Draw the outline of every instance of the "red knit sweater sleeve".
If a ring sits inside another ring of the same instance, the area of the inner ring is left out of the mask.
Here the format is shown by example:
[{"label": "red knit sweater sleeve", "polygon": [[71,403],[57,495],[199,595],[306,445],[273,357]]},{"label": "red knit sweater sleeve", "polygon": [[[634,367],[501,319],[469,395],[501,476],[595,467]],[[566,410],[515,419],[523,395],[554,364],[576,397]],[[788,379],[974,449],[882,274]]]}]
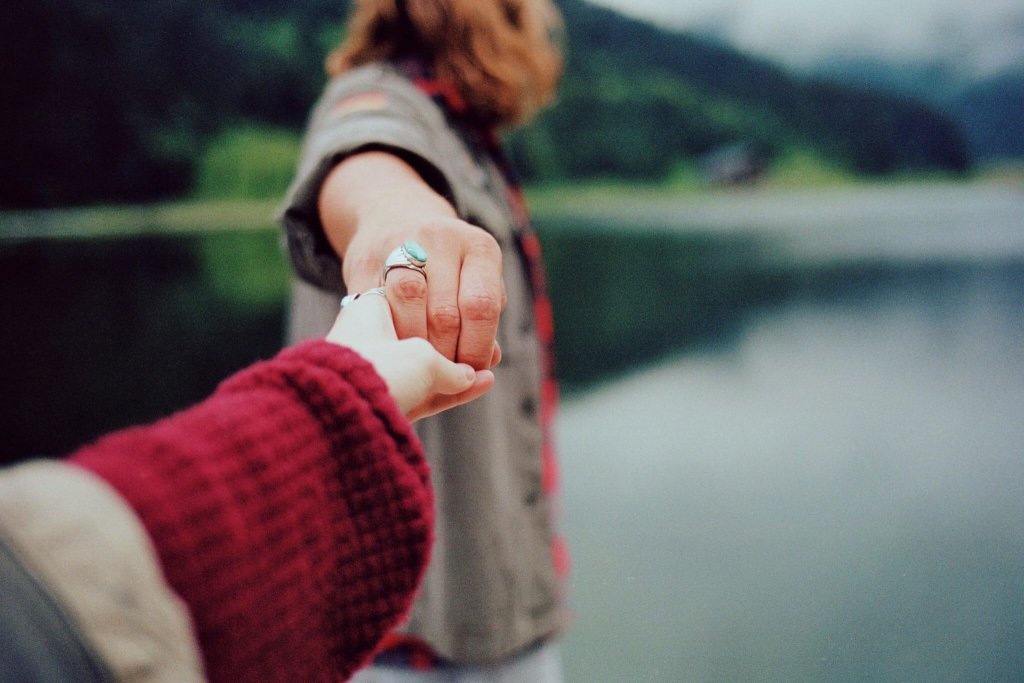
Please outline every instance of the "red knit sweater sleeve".
[{"label": "red knit sweater sleeve", "polygon": [[134,509],[153,539],[168,581],[191,610],[210,681],[343,681],[370,656],[376,643],[406,613],[426,563],[433,531],[432,493],[421,445],[371,366],[352,351],[318,340],[289,349],[226,380],[208,400],[151,426],[130,429],[105,438],[73,455],[70,461],[93,472],[109,482]]}]

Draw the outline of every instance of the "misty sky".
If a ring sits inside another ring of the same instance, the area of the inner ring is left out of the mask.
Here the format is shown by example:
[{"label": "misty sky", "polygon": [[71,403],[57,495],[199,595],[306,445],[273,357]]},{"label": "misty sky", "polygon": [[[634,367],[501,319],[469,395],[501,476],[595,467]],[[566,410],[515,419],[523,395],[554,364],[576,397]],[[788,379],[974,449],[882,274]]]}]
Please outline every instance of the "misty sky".
[{"label": "misty sky", "polygon": [[771,56],[796,65],[805,64],[824,54],[839,54],[849,56],[876,56],[888,59],[925,59],[959,63],[974,72],[991,72],[1024,61],[1024,0],[591,0],[623,12],[656,20],[671,26],[706,30],[725,37],[742,49]]}]

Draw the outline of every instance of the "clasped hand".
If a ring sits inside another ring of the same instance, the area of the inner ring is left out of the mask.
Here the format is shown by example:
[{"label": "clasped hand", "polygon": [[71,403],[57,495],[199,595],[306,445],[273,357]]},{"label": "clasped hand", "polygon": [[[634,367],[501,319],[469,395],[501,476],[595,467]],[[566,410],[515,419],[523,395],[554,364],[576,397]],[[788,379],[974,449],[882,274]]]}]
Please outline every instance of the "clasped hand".
[{"label": "clasped hand", "polygon": [[488,370],[477,370],[466,364],[453,362],[440,354],[423,338],[398,339],[388,304],[383,296],[364,296],[344,307],[327,336],[327,340],[353,349],[371,363],[385,382],[400,409],[412,422],[478,398],[494,385],[494,375]]},{"label": "clasped hand", "polygon": [[447,359],[467,364],[478,370],[491,368],[500,361],[501,352],[496,340],[500,316],[506,302],[500,249],[495,239],[486,231],[457,218],[440,215],[420,222],[417,228],[403,232],[393,230],[361,230],[349,246],[345,261],[345,278],[350,292],[364,291],[381,283],[384,262],[388,253],[402,242],[400,235],[413,239],[425,248],[428,258],[424,273],[402,268],[390,270],[384,283],[398,339],[424,338]]},{"label": "clasped hand", "polygon": [[[452,204],[430,187],[411,166],[389,153],[372,151],[354,155],[337,164],[324,182],[318,209],[329,241],[342,259],[343,276],[348,292],[355,294],[383,285],[385,296],[363,297],[345,309],[332,333],[333,339],[354,347],[375,364],[405,411],[410,410],[414,419],[475,398],[494,383],[490,370],[500,361],[501,351],[497,341],[499,320],[506,303],[500,245],[487,231],[458,218]],[[410,239],[426,250],[427,260],[424,269],[392,268],[385,278],[384,267],[389,253]],[[358,332],[369,331],[377,346],[366,345]],[[470,382],[465,366],[476,372]],[[468,385],[455,381],[458,374]],[[377,315],[372,321],[363,315]]]}]

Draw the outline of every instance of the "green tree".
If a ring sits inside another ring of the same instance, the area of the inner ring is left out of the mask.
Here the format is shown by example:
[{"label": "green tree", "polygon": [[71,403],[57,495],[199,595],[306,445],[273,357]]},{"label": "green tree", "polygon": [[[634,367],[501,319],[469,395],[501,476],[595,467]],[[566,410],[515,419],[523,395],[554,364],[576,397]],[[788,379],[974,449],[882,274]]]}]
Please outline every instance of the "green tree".
[{"label": "green tree", "polygon": [[0,156],[0,206],[39,206],[155,197],[185,190],[190,186],[192,165],[205,139],[225,113],[233,91],[234,56],[222,39],[220,15],[212,6],[190,0],[106,0],[8,0],[0,11],[0,47],[2,51],[4,103],[0,125],[4,154]]}]

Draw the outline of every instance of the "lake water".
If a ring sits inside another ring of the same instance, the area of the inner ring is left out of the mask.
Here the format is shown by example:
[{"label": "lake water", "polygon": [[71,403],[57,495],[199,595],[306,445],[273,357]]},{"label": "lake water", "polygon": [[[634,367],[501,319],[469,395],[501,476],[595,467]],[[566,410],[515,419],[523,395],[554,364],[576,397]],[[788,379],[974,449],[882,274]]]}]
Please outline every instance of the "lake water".
[{"label": "lake water", "polygon": [[[940,226],[953,241],[920,239],[919,224],[906,232],[927,247],[923,252],[893,235],[884,269],[853,266],[809,280],[770,305],[751,307],[728,335],[568,398],[559,428],[564,488],[562,520],[574,553],[573,608],[577,618],[564,647],[569,681],[1020,681],[1024,679],[1024,264],[1019,244],[1023,230],[1019,213],[976,237],[986,248],[963,252],[952,246],[978,225]],[[838,235],[837,242],[864,245],[863,237]]]},{"label": "lake water", "polygon": [[[577,617],[564,646],[568,681],[1022,681],[1024,672],[1024,192],[1002,187],[913,186],[810,193],[747,193],[574,207],[540,219],[559,330],[558,368],[567,389],[560,428],[564,489],[562,520],[574,555],[573,606]],[[281,341],[288,274],[275,231],[238,231],[235,222],[185,234],[113,237],[154,230],[146,216],[115,211],[93,223],[115,222],[104,239],[66,241],[35,238],[60,233],[67,218],[49,212],[0,218],[0,376],[10,410],[0,412],[0,461],[34,453],[60,453],[104,431],[167,413],[201,398],[228,372],[274,352]]]}]

